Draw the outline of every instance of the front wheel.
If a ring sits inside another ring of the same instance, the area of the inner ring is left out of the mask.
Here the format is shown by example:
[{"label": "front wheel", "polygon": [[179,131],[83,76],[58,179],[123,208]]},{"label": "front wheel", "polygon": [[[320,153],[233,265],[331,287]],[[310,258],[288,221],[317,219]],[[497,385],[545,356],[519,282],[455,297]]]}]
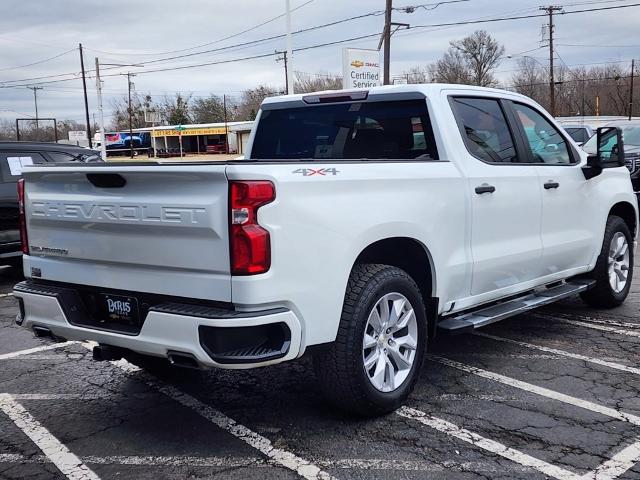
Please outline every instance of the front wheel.
[{"label": "front wheel", "polygon": [[596,281],[595,286],[586,292],[581,293],[582,299],[588,304],[595,307],[606,308],[616,307],[623,303],[629,292],[632,280],[634,262],[632,245],[633,241],[631,233],[626,223],[620,217],[610,216],[607,221],[602,248],[594,269],[589,276]]},{"label": "front wheel", "polygon": [[423,361],[427,334],[427,322],[424,303],[418,287],[410,276],[402,270],[388,265],[364,264],[355,266],[349,279],[336,341],[330,347],[314,355],[314,367],[326,397],[337,407],[365,416],[374,416],[390,412],[401,406],[413,389],[418,378]]}]

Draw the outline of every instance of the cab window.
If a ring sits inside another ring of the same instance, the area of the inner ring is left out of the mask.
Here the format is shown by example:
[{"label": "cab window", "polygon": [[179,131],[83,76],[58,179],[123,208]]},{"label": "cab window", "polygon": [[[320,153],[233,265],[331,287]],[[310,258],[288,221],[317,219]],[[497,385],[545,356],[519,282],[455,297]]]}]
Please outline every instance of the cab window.
[{"label": "cab window", "polygon": [[456,97],[452,99],[453,111],[468,151],[474,156],[483,161],[491,163],[510,163],[519,162],[513,138],[499,100],[487,98],[478,98]]},{"label": "cab window", "polygon": [[524,104],[513,102],[513,108],[516,114],[516,118],[523,130],[525,135],[525,143],[529,150],[534,163],[555,165],[562,164],[572,164],[572,158],[566,140],[557,128],[548,121],[547,119],[534,109]]}]

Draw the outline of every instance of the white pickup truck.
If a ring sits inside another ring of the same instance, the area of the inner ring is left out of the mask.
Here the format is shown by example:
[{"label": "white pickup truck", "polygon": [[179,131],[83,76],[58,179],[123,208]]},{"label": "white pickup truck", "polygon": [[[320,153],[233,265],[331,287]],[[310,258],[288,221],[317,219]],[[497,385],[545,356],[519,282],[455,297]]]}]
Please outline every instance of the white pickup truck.
[{"label": "white pickup truck", "polygon": [[443,333],[465,332],[576,293],[593,306],[612,307],[624,302],[631,284],[638,218],[637,205],[624,160],[622,135],[618,129],[601,129],[599,154],[588,157],[538,104],[519,94],[486,88],[434,84],[380,87],[359,91],[336,91],[269,98],[262,104],[244,161],[160,164],[136,163],[26,167],[20,189],[25,277],[13,290],[21,305],[17,322],[41,335],[98,342],[93,355],[98,359],[163,357],[176,365],[192,367],[251,368],[285,362],[311,352],[318,377],[328,398],[340,407],[364,415],[376,415],[396,409],[408,396],[418,378],[428,339]]}]

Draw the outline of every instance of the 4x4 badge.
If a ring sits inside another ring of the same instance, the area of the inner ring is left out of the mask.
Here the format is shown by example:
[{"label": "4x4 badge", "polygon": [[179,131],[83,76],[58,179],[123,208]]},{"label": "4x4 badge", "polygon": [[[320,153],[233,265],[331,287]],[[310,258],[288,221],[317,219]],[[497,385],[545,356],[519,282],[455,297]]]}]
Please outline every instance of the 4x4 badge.
[{"label": "4x4 badge", "polygon": [[317,175],[324,176],[331,175],[335,176],[340,172],[334,168],[325,168],[315,169],[305,168],[301,168],[293,171],[294,174],[299,173],[305,176],[310,176]]}]

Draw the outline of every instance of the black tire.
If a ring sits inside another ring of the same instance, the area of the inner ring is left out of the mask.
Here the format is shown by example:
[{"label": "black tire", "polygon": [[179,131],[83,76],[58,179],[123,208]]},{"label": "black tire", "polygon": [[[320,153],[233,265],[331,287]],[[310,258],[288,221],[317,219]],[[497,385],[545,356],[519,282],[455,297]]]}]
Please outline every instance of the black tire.
[{"label": "black tire", "polygon": [[[607,221],[604,235],[602,248],[594,269],[587,277],[596,281],[595,286],[589,290],[580,294],[581,297],[585,303],[598,308],[612,308],[621,305],[628,295],[632,281],[634,261],[633,254],[633,238],[627,225],[622,218],[615,216],[610,216]],[[609,250],[613,238],[618,232],[624,235],[627,242],[629,254],[629,266],[627,280],[625,287],[617,293],[612,287],[609,280]]]},{"label": "black tire", "polygon": [[[361,264],[354,267],[349,278],[339,327],[336,339],[330,346],[314,355],[314,368],[324,394],[329,401],[338,408],[363,416],[376,416],[391,412],[401,406],[412,391],[419,376],[423,362],[427,339],[427,322],[424,302],[418,287],[410,276],[402,270],[392,266],[376,264]],[[382,392],[374,387],[365,372],[363,354],[363,337],[369,315],[376,304],[384,295],[393,292],[401,293],[410,303],[414,310],[417,322],[417,343],[415,356],[407,377],[394,391]]]}]

